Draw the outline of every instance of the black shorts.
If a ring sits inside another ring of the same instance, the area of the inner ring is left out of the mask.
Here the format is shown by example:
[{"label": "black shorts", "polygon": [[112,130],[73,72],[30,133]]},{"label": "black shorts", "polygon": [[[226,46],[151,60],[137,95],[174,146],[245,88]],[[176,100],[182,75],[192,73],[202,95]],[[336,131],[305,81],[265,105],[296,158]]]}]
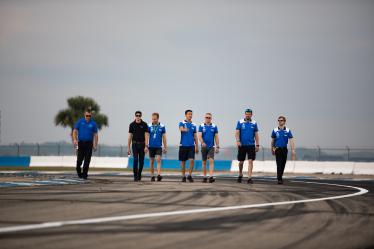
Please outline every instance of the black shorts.
[{"label": "black shorts", "polygon": [[205,161],[209,158],[214,159],[215,149],[214,147],[209,148],[205,147],[202,147],[201,151],[202,155],[202,160]]},{"label": "black shorts", "polygon": [[237,159],[239,161],[244,161],[246,160],[246,156],[248,156],[248,160],[254,160],[256,159],[256,155],[255,146],[241,146],[238,148],[238,152]]},{"label": "black shorts", "polygon": [[151,158],[155,158],[156,155],[161,156],[162,156],[162,148],[149,148],[149,157]]},{"label": "black shorts", "polygon": [[180,146],[179,149],[179,161],[187,161],[189,159],[195,159],[195,147],[193,146]]}]

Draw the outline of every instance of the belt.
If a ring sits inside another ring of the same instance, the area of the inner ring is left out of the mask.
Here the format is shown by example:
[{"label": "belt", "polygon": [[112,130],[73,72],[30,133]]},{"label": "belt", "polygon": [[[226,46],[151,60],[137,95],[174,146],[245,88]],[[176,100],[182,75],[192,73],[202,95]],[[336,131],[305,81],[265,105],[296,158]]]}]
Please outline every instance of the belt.
[{"label": "belt", "polygon": [[92,143],[94,141],[79,141],[77,142],[84,143]]},{"label": "belt", "polygon": [[144,142],[132,141],[133,144],[145,144],[145,140]]}]

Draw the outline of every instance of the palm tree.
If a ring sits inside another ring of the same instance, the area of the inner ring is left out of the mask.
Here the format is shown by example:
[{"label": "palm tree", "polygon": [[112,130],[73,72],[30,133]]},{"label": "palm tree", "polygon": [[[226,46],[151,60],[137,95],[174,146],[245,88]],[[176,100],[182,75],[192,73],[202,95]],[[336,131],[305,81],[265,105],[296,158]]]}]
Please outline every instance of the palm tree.
[{"label": "palm tree", "polygon": [[88,109],[92,111],[92,117],[97,124],[99,130],[101,130],[104,126],[108,127],[108,117],[105,115],[100,113],[100,107],[94,99],[81,96],[77,96],[75,97],[71,97],[67,99],[68,108],[59,111],[55,117],[54,122],[56,126],[70,127],[71,131],[70,135],[72,138],[72,133],[74,126],[78,119],[83,117],[84,111]]}]

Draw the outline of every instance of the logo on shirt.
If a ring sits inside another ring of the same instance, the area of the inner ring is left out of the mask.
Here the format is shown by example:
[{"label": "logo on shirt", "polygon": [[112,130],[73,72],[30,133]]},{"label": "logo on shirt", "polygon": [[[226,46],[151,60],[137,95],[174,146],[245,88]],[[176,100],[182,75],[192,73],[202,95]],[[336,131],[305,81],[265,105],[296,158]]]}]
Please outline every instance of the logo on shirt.
[{"label": "logo on shirt", "polygon": [[243,123],[241,128],[244,129],[245,129],[245,124]]}]

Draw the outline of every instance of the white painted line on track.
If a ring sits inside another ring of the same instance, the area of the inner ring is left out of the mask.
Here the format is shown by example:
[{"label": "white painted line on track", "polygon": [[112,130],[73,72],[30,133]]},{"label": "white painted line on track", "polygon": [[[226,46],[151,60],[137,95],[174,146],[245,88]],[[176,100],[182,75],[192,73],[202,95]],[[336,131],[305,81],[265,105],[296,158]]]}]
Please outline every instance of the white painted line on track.
[{"label": "white painted line on track", "polygon": [[178,211],[160,212],[139,214],[97,218],[63,221],[49,222],[37,224],[24,225],[7,227],[0,227],[0,233],[6,233],[30,230],[34,230],[48,228],[54,228],[71,225],[81,225],[102,223],[119,221],[148,218],[169,216],[201,213],[226,211],[233,210],[265,207],[272,206],[276,206],[293,204],[304,203],[317,202],[322,201],[339,199],[357,196],[365,194],[369,192],[368,190],[363,188],[352,186],[336,184],[326,183],[313,182],[299,181],[293,181],[291,182],[325,185],[341,187],[354,189],[359,191],[357,192],[343,195],[309,199],[298,200],[277,202],[243,205],[232,206],[211,208],[207,208],[187,210]]}]

